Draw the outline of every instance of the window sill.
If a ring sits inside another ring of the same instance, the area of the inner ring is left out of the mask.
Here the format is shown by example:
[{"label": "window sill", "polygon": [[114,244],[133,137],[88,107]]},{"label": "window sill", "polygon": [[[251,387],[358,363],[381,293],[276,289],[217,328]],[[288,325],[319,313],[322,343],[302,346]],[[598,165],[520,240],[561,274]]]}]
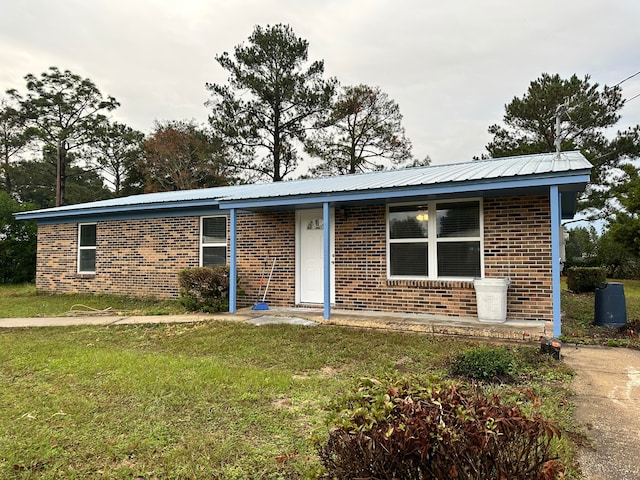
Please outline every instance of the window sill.
[{"label": "window sill", "polygon": [[82,279],[92,279],[96,277],[96,274],[94,273],[76,273],[75,278]]},{"label": "window sill", "polygon": [[465,278],[461,279],[417,279],[403,278],[405,279],[397,278],[387,278],[387,286],[410,286],[421,287],[444,288],[462,288],[473,289],[473,279],[469,279]]}]

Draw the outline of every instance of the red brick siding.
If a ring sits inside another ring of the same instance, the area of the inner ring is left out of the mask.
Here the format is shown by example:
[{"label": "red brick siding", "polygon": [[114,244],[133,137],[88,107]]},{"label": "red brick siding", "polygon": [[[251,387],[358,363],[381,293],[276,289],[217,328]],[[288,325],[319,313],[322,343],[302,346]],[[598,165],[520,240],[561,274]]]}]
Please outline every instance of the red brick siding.
[{"label": "red brick siding", "polygon": [[511,277],[512,283],[508,292],[508,317],[522,319],[539,319],[552,320],[552,282],[550,213],[549,198],[546,194],[538,196],[522,196],[491,198],[484,200],[484,223],[485,277]]},{"label": "red brick siding", "polygon": [[273,260],[276,261],[268,292],[268,304],[276,306],[292,306],[295,302],[295,211],[290,211],[270,213],[240,213],[237,218],[237,255],[239,290],[243,291],[245,295],[238,295],[238,307],[254,305],[260,288],[260,277],[264,274],[264,278],[260,300],[266,287],[267,278],[271,269]]},{"label": "red brick siding", "polygon": [[[336,219],[336,308],[439,314],[450,316],[477,316],[475,292],[471,281],[405,280],[388,280],[386,276],[386,231],[384,206],[347,208],[346,220]],[[508,317],[516,319],[552,319],[551,244],[549,198],[544,195],[491,198],[484,200],[484,268],[486,277],[511,277],[512,281],[508,296]]]},{"label": "red brick siding", "polygon": [[199,217],[171,217],[165,218],[98,222],[96,230],[96,275],[77,275],[77,224],[42,225],[38,229],[37,288],[43,291],[71,293],[78,292],[112,293],[136,296],[176,297],[178,293],[177,272],[182,269],[199,266]]}]

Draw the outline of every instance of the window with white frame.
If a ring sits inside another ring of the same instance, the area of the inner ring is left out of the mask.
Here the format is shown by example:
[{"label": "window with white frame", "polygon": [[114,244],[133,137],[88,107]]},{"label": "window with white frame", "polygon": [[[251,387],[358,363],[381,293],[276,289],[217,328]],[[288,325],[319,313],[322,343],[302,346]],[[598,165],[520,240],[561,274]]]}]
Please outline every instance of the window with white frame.
[{"label": "window with white frame", "polygon": [[413,279],[432,278],[473,278],[481,276],[482,266],[482,208],[480,200],[467,200],[465,201],[431,202],[407,205],[392,205],[388,207],[387,222],[387,255],[388,274],[389,278],[409,278]]},{"label": "window with white frame", "polygon": [[201,217],[201,246],[200,265],[206,267],[222,266],[226,265],[227,259],[227,218],[224,216],[215,216],[211,217]]},{"label": "window with white frame", "polygon": [[78,273],[95,273],[96,261],[96,224],[78,224]]}]

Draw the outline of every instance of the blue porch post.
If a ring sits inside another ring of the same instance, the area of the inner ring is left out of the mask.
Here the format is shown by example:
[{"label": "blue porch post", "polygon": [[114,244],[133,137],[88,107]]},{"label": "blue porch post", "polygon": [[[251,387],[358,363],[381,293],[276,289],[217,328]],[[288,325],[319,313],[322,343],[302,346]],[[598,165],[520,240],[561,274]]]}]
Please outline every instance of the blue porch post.
[{"label": "blue porch post", "polygon": [[323,315],[325,319],[330,319],[331,285],[331,257],[330,234],[331,229],[330,218],[330,210],[328,202],[324,202],[323,205],[323,247],[324,253],[323,253],[324,293],[324,311]]},{"label": "blue porch post", "polygon": [[236,209],[231,207],[230,212],[230,251],[229,296],[229,313],[236,313],[236,298],[237,272],[236,249],[236,240],[237,226]]},{"label": "blue porch post", "polygon": [[561,285],[560,281],[561,267],[560,249],[561,219],[560,205],[561,207],[560,195],[557,184],[550,187],[551,230],[551,237],[552,247],[551,251],[552,259],[552,291],[553,313],[553,336],[558,338],[561,334]]}]

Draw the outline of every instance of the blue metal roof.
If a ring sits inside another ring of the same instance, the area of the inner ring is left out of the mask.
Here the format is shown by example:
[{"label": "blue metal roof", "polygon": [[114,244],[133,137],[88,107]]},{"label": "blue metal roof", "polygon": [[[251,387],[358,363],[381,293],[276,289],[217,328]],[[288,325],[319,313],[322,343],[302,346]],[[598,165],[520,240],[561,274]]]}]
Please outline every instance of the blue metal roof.
[{"label": "blue metal roof", "polygon": [[137,195],[81,204],[18,213],[15,217],[22,220],[57,221],[69,221],[73,218],[118,213],[134,213],[183,209],[213,208],[220,209],[301,204],[322,201],[336,201],[343,199],[365,200],[378,197],[395,198],[419,194],[444,192],[448,193],[477,191],[482,189],[517,188],[557,184],[574,185],[576,190],[581,190],[588,181],[591,165],[579,151],[552,153],[509,157],[443,165],[321,178],[263,184],[243,185]]},{"label": "blue metal roof", "polygon": [[579,151],[561,153],[559,160],[557,154],[540,154],[474,161],[462,163],[368,173],[270,184],[248,185],[230,192],[228,197],[218,197],[222,201],[231,201],[328,193],[349,192],[432,185],[459,182],[481,181],[548,174],[562,174],[573,171],[590,169],[591,165]]}]

